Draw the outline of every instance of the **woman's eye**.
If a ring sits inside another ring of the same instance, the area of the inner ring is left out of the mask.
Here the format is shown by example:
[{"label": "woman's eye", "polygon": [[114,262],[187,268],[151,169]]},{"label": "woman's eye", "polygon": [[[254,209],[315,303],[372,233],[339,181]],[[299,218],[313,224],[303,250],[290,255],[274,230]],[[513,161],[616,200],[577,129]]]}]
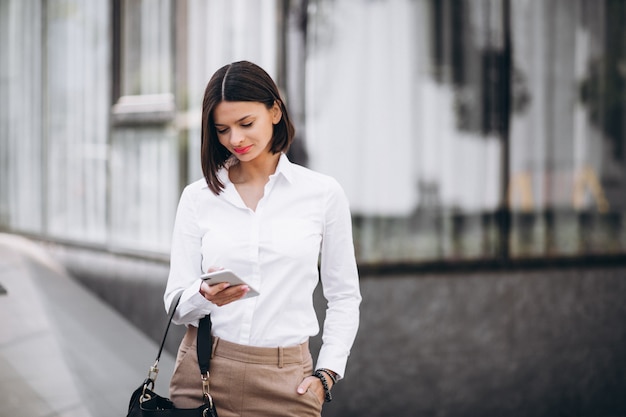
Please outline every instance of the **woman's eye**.
[{"label": "woman's eye", "polygon": [[227,132],[228,129],[217,129],[217,133],[219,134],[223,134]]},{"label": "woman's eye", "polygon": [[241,125],[243,127],[248,128],[246,127],[251,127],[253,123],[254,122],[248,122],[250,123],[245,123]]}]

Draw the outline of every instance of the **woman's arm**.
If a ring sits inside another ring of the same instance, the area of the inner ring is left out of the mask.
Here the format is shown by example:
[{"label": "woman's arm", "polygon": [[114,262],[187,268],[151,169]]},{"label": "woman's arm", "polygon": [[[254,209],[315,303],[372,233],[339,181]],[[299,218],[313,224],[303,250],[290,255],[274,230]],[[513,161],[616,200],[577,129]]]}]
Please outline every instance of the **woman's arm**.
[{"label": "woman's arm", "polygon": [[318,359],[316,369],[325,368],[336,374],[337,379],[342,378],[345,372],[346,363],[359,326],[359,309],[361,298],[358,273],[354,251],[351,216],[347,197],[339,184],[333,180],[327,194],[325,226],[321,252],[321,278],[324,295],[328,303],[322,338],[323,342]]},{"label": "woman's arm", "polygon": [[173,318],[174,324],[197,325],[199,319],[210,312],[210,305],[200,293],[200,289],[202,282],[200,278],[202,271],[201,263],[202,259],[201,250],[203,232],[199,226],[197,216],[197,210],[194,197],[195,190],[192,184],[184,189],[178,205],[172,238],[169,275],[164,296],[164,303],[167,312],[176,295],[182,291],[182,295],[176,312]]}]

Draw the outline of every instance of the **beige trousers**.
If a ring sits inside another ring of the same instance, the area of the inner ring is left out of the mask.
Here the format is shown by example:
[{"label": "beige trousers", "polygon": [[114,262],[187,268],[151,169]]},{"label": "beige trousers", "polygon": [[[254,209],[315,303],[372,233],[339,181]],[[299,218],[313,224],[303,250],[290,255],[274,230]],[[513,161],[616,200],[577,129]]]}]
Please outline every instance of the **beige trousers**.
[{"label": "beige trousers", "polygon": [[[307,342],[294,347],[263,348],[244,346],[214,338],[209,382],[211,395],[216,405],[219,417],[279,417],[283,416],[306,417],[320,417],[322,405],[314,393],[308,392],[302,395],[296,392],[297,387],[304,378],[312,374],[312,359]],[[202,387],[196,349],[197,328],[190,325],[180,345],[170,385],[170,398],[178,408],[195,408],[202,404]]]}]

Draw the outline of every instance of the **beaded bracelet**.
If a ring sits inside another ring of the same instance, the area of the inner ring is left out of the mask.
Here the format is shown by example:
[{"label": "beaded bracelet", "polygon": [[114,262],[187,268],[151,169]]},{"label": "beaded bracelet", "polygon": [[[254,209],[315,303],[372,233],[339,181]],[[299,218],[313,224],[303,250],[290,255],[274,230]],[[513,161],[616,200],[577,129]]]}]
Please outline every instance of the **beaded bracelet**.
[{"label": "beaded bracelet", "polygon": [[322,383],[324,389],[325,397],[325,402],[329,402],[332,400],[332,396],[329,388],[328,383],[324,374],[321,370],[316,370],[313,375],[319,379]]},{"label": "beaded bracelet", "polygon": [[337,383],[337,378],[333,372],[325,368],[319,368],[318,370],[327,374],[333,382],[333,385]]}]

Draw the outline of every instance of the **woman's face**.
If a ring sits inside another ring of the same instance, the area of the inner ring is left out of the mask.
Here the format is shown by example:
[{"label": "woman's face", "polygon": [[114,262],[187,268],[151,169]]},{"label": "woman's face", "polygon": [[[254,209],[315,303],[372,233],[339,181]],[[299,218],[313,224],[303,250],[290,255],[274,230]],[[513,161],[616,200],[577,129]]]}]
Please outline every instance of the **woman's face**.
[{"label": "woman's face", "polygon": [[225,147],[242,162],[253,160],[259,156],[270,152],[274,124],[279,122],[282,115],[277,102],[269,109],[261,102],[244,102],[222,101],[214,108],[213,117],[219,141]]}]

